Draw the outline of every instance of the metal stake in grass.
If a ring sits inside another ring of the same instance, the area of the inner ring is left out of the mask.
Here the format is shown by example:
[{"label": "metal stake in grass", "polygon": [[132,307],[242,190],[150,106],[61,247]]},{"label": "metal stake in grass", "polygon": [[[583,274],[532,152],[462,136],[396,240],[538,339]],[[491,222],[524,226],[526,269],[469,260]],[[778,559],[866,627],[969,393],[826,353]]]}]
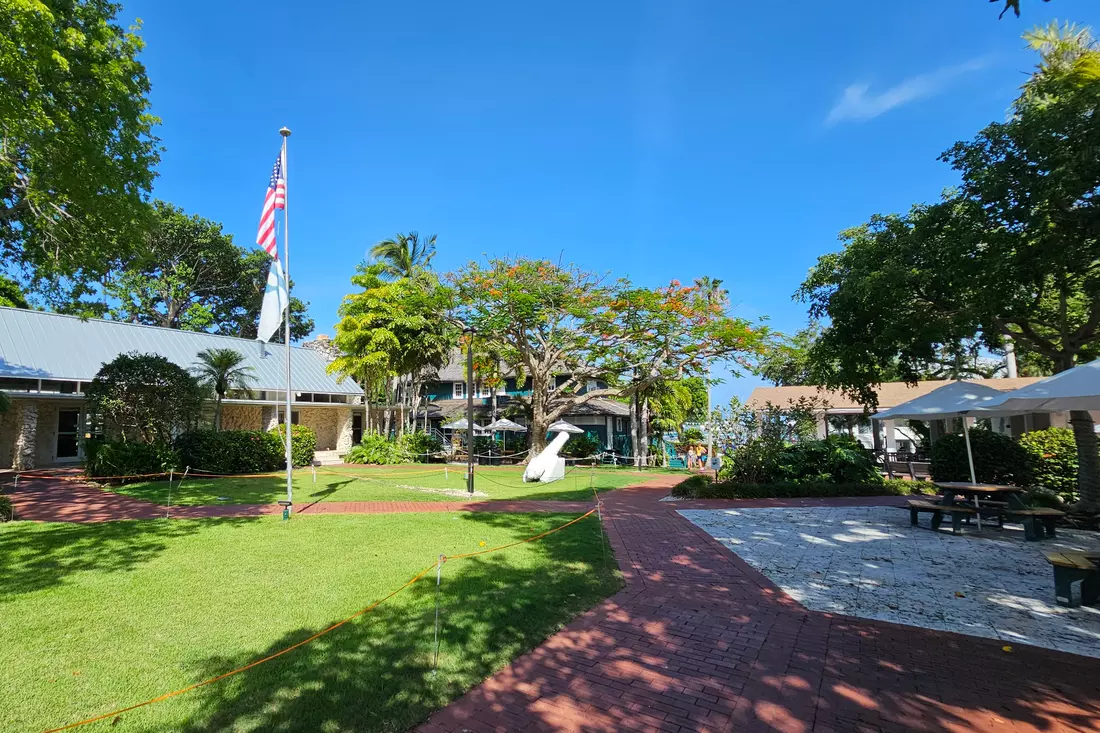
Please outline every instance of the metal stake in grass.
[{"label": "metal stake in grass", "polygon": [[172,486],[174,475],[174,469],[170,469],[169,475],[168,492],[168,496],[166,512],[166,519],[168,519],[170,510],[171,502],[171,498]]},{"label": "metal stake in grass", "polygon": [[437,589],[435,601],[435,619],[434,642],[433,669],[433,675],[437,669],[439,650],[439,632],[440,628],[439,619],[439,609],[441,585],[441,569],[442,565],[445,560],[445,556],[441,554],[437,562]]}]

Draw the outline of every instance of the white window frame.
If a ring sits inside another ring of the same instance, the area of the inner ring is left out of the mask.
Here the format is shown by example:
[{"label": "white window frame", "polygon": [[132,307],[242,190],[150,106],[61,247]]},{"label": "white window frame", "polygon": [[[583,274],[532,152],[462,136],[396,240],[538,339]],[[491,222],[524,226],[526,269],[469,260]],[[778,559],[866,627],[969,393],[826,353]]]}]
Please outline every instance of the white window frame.
[{"label": "white window frame", "polygon": [[466,396],[466,382],[453,382],[453,390],[452,394],[454,399],[464,399]]}]

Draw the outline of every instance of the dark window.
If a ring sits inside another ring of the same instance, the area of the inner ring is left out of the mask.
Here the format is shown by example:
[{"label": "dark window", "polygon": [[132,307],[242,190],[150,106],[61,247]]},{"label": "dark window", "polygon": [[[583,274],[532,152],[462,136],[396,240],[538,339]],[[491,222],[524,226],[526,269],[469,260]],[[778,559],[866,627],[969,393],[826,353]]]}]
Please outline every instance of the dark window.
[{"label": "dark window", "polygon": [[[293,425],[299,425],[299,411],[295,410],[291,414],[291,421]],[[285,421],[285,411],[279,411],[279,424],[283,424]]]},{"label": "dark window", "polygon": [[352,441],[355,446],[362,442],[363,426],[363,416],[359,414],[353,415],[352,430]]},{"label": "dark window", "polygon": [[27,392],[37,390],[37,380],[33,379],[9,378],[0,379],[0,390],[12,392]]}]

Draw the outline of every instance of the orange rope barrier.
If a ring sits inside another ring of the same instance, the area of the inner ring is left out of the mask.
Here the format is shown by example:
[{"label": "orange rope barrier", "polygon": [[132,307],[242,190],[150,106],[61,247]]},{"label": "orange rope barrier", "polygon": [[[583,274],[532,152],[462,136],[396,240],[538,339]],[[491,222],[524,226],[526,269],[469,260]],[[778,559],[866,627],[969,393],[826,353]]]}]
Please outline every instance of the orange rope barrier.
[{"label": "orange rope barrier", "polygon": [[[197,689],[236,675],[282,656],[319,638],[372,611],[386,601],[394,597],[420,580],[432,569],[436,567],[438,563],[432,563],[415,575],[403,585],[382,598],[361,609],[353,614],[298,642],[246,665],[145,701],[63,726],[45,731],[45,733],[58,733],[117,716]],[[564,529],[592,515],[596,510],[594,509],[561,525],[534,536],[518,541],[480,551],[455,555],[450,557],[440,556],[444,562],[454,559],[464,559],[504,550],[541,539]]]}]

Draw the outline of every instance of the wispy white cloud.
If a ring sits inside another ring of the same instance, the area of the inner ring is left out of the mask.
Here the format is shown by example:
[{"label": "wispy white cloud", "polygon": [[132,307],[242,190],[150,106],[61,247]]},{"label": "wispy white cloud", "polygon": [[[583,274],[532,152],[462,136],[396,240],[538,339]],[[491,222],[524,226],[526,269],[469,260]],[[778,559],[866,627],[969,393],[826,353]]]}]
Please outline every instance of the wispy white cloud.
[{"label": "wispy white cloud", "polygon": [[912,76],[879,93],[873,93],[868,83],[855,83],[846,88],[841,98],[832,109],[825,121],[826,125],[831,125],[844,121],[863,121],[870,120],[902,105],[938,94],[959,77],[989,67],[990,59],[982,56],[964,63],[945,67],[932,72]]}]

